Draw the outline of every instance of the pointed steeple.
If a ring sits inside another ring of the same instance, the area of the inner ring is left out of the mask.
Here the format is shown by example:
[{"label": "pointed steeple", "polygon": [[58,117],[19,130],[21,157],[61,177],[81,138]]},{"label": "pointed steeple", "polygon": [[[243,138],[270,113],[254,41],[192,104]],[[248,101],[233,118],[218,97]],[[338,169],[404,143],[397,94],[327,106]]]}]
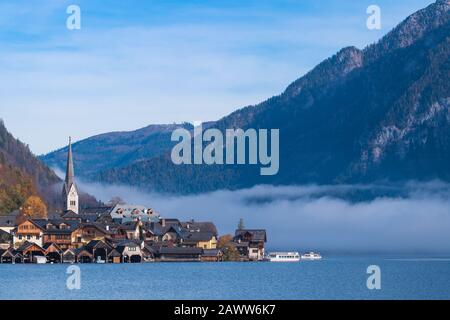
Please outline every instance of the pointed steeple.
[{"label": "pointed steeple", "polygon": [[66,175],[65,181],[67,189],[71,189],[70,188],[74,182],[74,170],[73,159],[71,141],[71,137],[69,137],[68,154],[67,162]]},{"label": "pointed steeple", "polygon": [[63,188],[63,192],[64,210],[69,210],[78,213],[79,206],[78,203],[79,198],[78,196],[78,192],[75,181],[74,170],[73,156],[72,151],[71,138],[69,137],[68,153],[67,160],[66,176],[65,181]]}]

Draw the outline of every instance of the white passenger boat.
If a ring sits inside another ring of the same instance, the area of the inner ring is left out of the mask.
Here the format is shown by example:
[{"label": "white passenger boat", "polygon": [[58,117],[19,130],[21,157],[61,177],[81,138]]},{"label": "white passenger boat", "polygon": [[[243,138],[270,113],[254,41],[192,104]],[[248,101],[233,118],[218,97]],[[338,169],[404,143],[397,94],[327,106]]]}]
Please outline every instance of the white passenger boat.
[{"label": "white passenger boat", "polygon": [[300,254],[297,252],[272,252],[267,255],[266,260],[272,262],[296,262],[300,261]]},{"label": "white passenger boat", "polygon": [[301,255],[301,259],[304,260],[318,260],[322,259],[322,257],[319,253],[309,252],[310,253],[303,254]]}]

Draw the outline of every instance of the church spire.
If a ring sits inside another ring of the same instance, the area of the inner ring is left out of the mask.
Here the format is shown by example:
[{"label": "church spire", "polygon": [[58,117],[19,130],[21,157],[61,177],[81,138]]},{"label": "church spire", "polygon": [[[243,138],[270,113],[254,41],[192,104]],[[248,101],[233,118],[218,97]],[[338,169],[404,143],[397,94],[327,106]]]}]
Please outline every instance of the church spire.
[{"label": "church spire", "polygon": [[68,187],[69,189],[74,182],[74,174],[73,157],[72,152],[71,137],[69,137],[68,154],[67,161],[66,176],[65,181],[67,189]]},{"label": "church spire", "polygon": [[68,211],[72,211],[78,213],[79,206],[78,201],[79,200],[77,188],[75,183],[74,170],[73,156],[72,151],[71,137],[69,137],[68,153],[67,160],[66,176],[63,191],[64,210]]}]

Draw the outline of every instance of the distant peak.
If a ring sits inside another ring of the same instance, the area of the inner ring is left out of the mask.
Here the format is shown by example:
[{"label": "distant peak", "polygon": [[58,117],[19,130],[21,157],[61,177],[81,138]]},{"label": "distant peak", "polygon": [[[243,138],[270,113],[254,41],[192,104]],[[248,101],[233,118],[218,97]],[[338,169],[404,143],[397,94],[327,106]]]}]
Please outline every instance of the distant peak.
[{"label": "distant peak", "polygon": [[363,52],[354,46],[349,46],[342,49],[330,58],[326,59],[307,74],[294,82],[286,89],[285,93],[289,96],[298,96],[305,88],[320,85],[324,85],[345,76],[355,69],[361,67],[363,63]]},{"label": "distant peak", "polygon": [[401,22],[401,23],[375,44],[368,46],[364,51],[367,55],[369,60],[374,60],[386,53],[401,48],[407,47],[418,41],[432,31],[450,22],[450,0],[438,0],[429,6],[414,13]]}]

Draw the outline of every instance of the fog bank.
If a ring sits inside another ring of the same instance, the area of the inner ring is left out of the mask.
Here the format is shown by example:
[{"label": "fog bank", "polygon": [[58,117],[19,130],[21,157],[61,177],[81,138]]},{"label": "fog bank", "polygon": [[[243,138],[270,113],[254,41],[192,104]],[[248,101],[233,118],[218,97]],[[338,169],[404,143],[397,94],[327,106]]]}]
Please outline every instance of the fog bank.
[{"label": "fog bank", "polygon": [[242,217],[247,228],[263,228],[268,230],[268,247],[274,249],[319,250],[331,252],[367,252],[450,253],[450,185],[438,182],[420,183],[411,182],[402,186],[403,196],[384,196],[365,201],[351,201],[346,198],[346,194],[367,190],[371,191],[380,186],[353,186],[349,185],[335,186],[293,186],[286,187],[260,186],[238,191],[218,191],[206,194],[187,196],[171,196],[154,193],[145,193],[126,186],[108,186],[92,183],[79,182],[80,188],[106,202],[114,196],[118,196],[130,203],[147,205],[160,212],[163,217],[173,217],[181,219],[210,220],[216,223],[220,234],[233,233],[238,221]]}]

